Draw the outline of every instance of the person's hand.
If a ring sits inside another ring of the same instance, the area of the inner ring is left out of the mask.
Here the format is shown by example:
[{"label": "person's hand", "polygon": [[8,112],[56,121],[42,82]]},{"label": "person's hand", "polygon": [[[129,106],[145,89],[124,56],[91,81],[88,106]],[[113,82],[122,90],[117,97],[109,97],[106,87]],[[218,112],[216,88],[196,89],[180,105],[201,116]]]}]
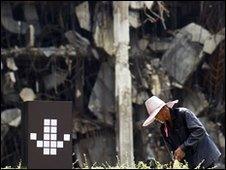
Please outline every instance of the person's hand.
[{"label": "person's hand", "polygon": [[184,158],[185,154],[183,150],[179,147],[174,151],[174,159],[175,159],[179,161],[180,161]]}]

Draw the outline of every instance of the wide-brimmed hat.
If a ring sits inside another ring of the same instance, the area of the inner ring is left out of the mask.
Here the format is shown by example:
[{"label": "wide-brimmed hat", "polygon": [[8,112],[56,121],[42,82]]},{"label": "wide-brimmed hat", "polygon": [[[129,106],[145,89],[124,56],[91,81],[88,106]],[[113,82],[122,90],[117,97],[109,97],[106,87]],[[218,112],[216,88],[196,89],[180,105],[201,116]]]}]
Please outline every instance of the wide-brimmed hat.
[{"label": "wide-brimmed hat", "polygon": [[178,103],[178,100],[171,101],[166,103],[162,100],[160,99],[156,96],[152,96],[152,97],[146,100],[145,103],[146,108],[148,112],[149,116],[145,121],[143,124],[143,126],[146,126],[152,123],[153,122],[155,117],[162,108],[163,107],[166,105],[171,108],[175,105],[174,104]]}]

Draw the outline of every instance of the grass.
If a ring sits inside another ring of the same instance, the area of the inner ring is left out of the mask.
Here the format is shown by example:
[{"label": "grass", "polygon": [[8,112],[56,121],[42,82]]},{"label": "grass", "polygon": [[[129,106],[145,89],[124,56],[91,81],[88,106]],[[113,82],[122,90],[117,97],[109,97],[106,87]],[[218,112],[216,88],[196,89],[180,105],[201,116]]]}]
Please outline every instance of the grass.
[{"label": "grass", "polygon": [[[147,164],[142,161],[140,161],[136,164],[134,163],[133,165],[129,166],[128,163],[122,164],[118,163],[120,162],[118,159],[116,166],[110,166],[106,161],[106,163],[101,165],[101,166],[96,163],[94,163],[90,168],[88,165],[86,157],[85,156],[85,161],[82,168],[80,169],[189,169],[187,163],[184,164],[176,160],[173,161],[167,164],[162,164],[159,162],[155,160],[154,160],[148,164]],[[27,169],[26,167],[22,167],[21,162],[22,161],[20,161],[17,167],[6,166],[5,168],[0,168],[3,169]],[[201,169],[200,166],[202,162],[194,169]],[[210,168],[212,169],[216,168],[214,167],[215,168]]]},{"label": "grass", "polygon": [[[90,168],[88,165],[87,158],[86,160],[86,155],[84,155],[85,159],[82,170],[83,169],[189,169],[188,164],[187,162],[183,163],[179,162],[178,160],[174,160],[170,162],[167,164],[162,164],[159,162],[155,160],[151,161],[149,164],[142,162],[144,161],[139,161],[137,164],[133,163],[134,164],[129,166],[129,164],[128,163],[122,164],[120,164],[120,161],[117,156],[117,162],[116,166],[111,166],[106,162],[105,164],[99,165],[95,165],[98,163],[94,163]],[[195,168],[193,169],[203,169],[200,167],[204,160],[203,161],[199,163],[199,165]],[[215,167],[211,168],[209,169],[212,169],[217,168]]]},{"label": "grass", "polygon": [[183,164],[176,160],[172,163],[172,162],[168,164],[162,164],[157,161],[154,161],[154,165],[149,164],[142,162],[144,161],[140,161],[136,164],[131,165],[133,166],[128,166],[128,164],[118,164],[115,166],[111,166],[107,164],[103,164],[102,166],[95,166],[95,163],[93,166],[89,167],[87,165],[83,167],[85,168],[83,169],[189,169],[187,164]]}]

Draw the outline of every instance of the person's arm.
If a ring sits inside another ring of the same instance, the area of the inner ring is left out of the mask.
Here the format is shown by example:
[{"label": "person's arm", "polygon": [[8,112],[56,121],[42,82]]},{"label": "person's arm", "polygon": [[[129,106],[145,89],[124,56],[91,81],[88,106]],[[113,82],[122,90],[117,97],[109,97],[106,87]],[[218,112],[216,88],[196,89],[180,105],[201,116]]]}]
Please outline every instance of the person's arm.
[{"label": "person's arm", "polygon": [[188,110],[186,110],[185,113],[185,118],[187,126],[188,129],[190,133],[187,139],[180,147],[184,152],[188,147],[194,147],[198,142],[200,140],[204,137],[206,132],[204,126],[202,124],[192,111]]}]

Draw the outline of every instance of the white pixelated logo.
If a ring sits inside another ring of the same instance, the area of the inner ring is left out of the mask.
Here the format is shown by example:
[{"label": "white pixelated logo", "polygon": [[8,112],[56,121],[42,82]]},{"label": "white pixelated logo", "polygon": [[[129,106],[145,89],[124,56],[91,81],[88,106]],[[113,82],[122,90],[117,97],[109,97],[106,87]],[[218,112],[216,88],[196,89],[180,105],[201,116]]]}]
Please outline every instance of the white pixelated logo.
[{"label": "white pixelated logo", "polygon": [[63,141],[58,141],[57,138],[57,119],[44,119],[44,126],[43,130],[44,130],[43,136],[43,140],[37,140],[37,133],[30,133],[30,140],[35,140],[37,148],[43,148],[43,155],[57,155],[57,149],[59,148],[63,148],[64,146],[64,141],[70,141],[70,134],[64,134],[63,137]]}]

